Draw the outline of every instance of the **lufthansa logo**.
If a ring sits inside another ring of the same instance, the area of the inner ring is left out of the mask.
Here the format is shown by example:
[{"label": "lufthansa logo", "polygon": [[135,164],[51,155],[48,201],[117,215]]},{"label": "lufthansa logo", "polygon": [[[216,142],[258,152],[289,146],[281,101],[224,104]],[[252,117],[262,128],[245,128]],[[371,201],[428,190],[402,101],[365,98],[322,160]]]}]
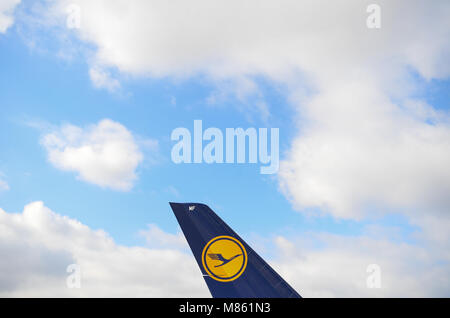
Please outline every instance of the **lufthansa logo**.
[{"label": "lufthansa logo", "polygon": [[217,236],[209,241],[205,246],[202,253],[202,263],[204,268],[211,278],[223,282],[229,282],[235,280],[244,272],[247,265],[247,253],[242,243],[233,237],[227,236]]}]

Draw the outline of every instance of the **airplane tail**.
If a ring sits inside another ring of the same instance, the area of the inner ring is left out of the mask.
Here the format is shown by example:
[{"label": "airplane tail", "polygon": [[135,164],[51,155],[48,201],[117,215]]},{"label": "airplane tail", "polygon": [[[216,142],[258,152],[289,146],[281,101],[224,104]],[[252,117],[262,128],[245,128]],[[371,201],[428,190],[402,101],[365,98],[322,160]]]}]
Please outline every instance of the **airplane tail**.
[{"label": "airplane tail", "polygon": [[199,266],[210,292],[214,298],[300,298],[301,296],[279,275],[243,240],[221,219],[206,205],[197,203],[169,203],[178,221]]}]

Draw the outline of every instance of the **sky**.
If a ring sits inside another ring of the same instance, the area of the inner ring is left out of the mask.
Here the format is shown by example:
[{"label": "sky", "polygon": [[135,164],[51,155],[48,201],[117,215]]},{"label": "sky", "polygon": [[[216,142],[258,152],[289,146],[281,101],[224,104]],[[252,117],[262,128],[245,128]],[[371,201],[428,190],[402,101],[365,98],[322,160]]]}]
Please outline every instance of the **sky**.
[{"label": "sky", "polygon": [[[289,282],[304,297],[450,297],[450,123],[449,119],[450,57],[450,4],[446,1],[284,1],[134,1],[0,0],[0,296],[87,297],[91,296],[160,297],[210,297],[209,293],[167,202],[201,202],[209,205]],[[174,163],[171,157],[173,130],[181,126],[194,133],[194,120],[202,120],[203,128],[279,128],[280,167],[276,174],[260,174],[260,163]],[[68,265],[77,264],[81,270],[81,288],[67,288]],[[379,288],[369,288],[372,264],[376,264],[381,278]],[[372,13],[368,6],[375,3],[379,11],[379,26],[370,28]]]}]

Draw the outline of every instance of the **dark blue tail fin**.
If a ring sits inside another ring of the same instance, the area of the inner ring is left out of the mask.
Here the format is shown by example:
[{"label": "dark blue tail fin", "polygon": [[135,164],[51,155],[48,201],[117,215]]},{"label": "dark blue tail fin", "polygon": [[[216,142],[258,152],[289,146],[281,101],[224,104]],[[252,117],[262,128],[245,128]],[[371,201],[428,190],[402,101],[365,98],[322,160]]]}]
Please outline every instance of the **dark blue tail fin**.
[{"label": "dark blue tail fin", "polygon": [[297,298],[301,296],[279,275],[243,240],[206,205],[197,203],[169,203],[180,225],[199,266],[209,289],[213,297],[236,298]]}]

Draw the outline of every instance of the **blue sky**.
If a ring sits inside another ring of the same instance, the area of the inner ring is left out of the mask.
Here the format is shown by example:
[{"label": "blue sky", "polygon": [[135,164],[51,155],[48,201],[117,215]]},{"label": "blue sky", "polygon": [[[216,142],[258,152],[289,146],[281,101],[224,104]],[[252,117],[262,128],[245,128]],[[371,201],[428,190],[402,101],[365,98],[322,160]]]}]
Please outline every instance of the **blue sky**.
[{"label": "blue sky", "polygon": [[[66,29],[66,1],[37,2],[23,1],[7,13],[14,19],[0,36],[0,177],[9,187],[0,191],[0,208],[9,213],[20,213],[28,203],[39,201],[55,213],[80,222],[93,231],[103,229],[118,246],[149,248],[141,231],[154,224],[170,237],[177,237],[179,228],[167,202],[200,202],[208,204],[235,230],[254,244],[288,276],[302,278],[316,266],[333,278],[333,266],[345,267],[343,258],[355,258],[355,267],[346,271],[335,290],[314,284],[314,275],[306,285],[307,295],[336,296],[349,280],[361,292],[366,293],[355,273],[365,273],[365,261],[384,263],[392,284],[409,278],[399,275],[422,268],[437,276],[445,274],[450,255],[439,253],[449,245],[448,222],[450,178],[446,163],[450,156],[449,96],[450,80],[448,25],[445,18],[436,18],[432,26],[421,30],[423,37],[411,38],[403,32],[404,23],[394,17],[402,12],[383,1],[382,8],[389,13],[382,28],[373,33],[364,26],[355,29],[354,23],[365,20],[364,4],[355,2],[335,9],[336,17],[325,27],[319,18],[309,26],[299,25],[285,12],[288,23],[275,19],[267,27],[263,22],[269,12],[253,4],[255,11],[246,13],[255,20],[255,28],[248,27],[237,18],[232,27],[220,20],[232,7],[217,8],[211,16],[198,18],[205,24],[219,18],[210,31],[190,21],[191,17],[142,3],[134,7],[121,2],[106,11],[81,0],[82,28]],[[43,141],[46,136],[60,136],[67,125],[77,126],[85,133],[105,119],[118,123],[129,132],[143,157],[129,172],[137,176],[129,189],[120,190],[81,178],[82,168],[64,169],[50,158],[51,149]],[[195,119],[203,120],[203,128],[280,128],[280,173],[273,175],[261,175],[258,164],[174,164],[170,156],[174,141],[170,140],[171,132],[178,127],[192,128]],[[425,295],[448,295],[448,287],[436,286],[418,279],[408,288],[393,287],[375,295],[421,295],[425,285]],[[428,23],[427,17],[417,17],[424,3],[416,0],[407,13],[419,29]],[[291,260],[284,253],[290,243],[299,248]],[[308,20],[307,9],[301,3],[291,5]],[[445,11],[450,9],[443,1],[428,10]],[[69,250],[75,260],[86,261],[77,251]],[[146,10],[155,15],[153,21],[140,15]],[[175,26],[164,22],[167,15],[178,21]],[[110,18],[116,8],[121,19],[113,22]],[[410,260],[410,255],[427,254],[424,259]],[[105,76],[102,81],[96,80],[93,71]],[[394,260],[382,247],[400,256]]]}]

